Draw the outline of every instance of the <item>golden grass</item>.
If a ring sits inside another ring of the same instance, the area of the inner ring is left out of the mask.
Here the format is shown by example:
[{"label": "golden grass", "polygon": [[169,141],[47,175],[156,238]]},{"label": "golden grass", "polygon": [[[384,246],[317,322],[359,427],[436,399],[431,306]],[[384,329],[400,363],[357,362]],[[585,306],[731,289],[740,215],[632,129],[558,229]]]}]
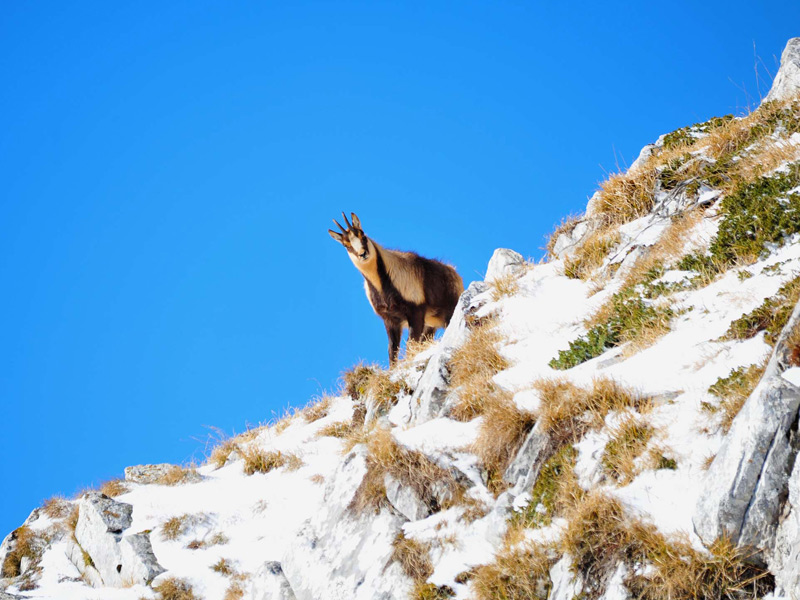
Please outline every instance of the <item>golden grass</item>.
[{"label": "golden grass", "polygon": [[12,532],[11,537],[13,544],[12,549],[8,551],[3,560],[2,566],[0,568],[0,575],[4,578],[13,578],[21,575],[21,563],[23,559],[27,558],[35,562],[38,558],[40,551],[40,541],[39,536],[34,530],[27,526],[23,525]]},{"label": "golden grass", "polygon": [[113,479],[103,483],[100,488],[99,491],[109,497],[113,498],[128,492],[129,489],[124,480],[118,479]]},{"label": "golden grass", "polygon": [[302,409],[301,414],[306,421],[306,422],[310,423],[323,418],[327,416],[330,406],[331,398],[328,396],[324,396],[317,399]]},{"label": "golden grass", "polygon": [[644,452],[655,430],[649,425],[629,415],[611,430],[611,438],[605,447],[601,461],[603,468],[607,475],[620,484],[627,484],[639,473],[636,461]]},{"label": "golden grass", "polygon": [[628,515],[619,501],[599,491],[588,492],[568,516],[568,523],[560,543],[561,549],[572,557],[574,572],[581,574],[585,584],[584,591],[591,596],[602,594],[606,581],[618,563],[625,562],[630,567],[639,566],[624,582],[634,597],[649,600],[693,600],[697,598],[741,598],[740,591],[751,590],[756,598],[766,592],[769,583],[766,571],[747,564],[748,550],[737,548],[727,540],[719,540],[711,545],[708,554],[697,552],[685,537],[667,538],[654,527]]},{"label": "golden grass", "polygon": [[548,598],[551,585],[549,570],[553,563],[545,548],[529,542],[511,544],[507,541],[503,548],[496,554],[495,562],[476,568],[472,579],[472,587],[476,600],[528,600]]},{"label": "golden grass", "polygon": [[511,394],[506,392],[496,393],[489,397],[484,407],[483,418],[477,438],[473,445],[472,450],[479,458],[489,474],[489,481],[498,482],[503,473],[513,459],[535,422],[535,415],[519,408],[515,403]]},{"label": "golden grass", "polygon": [[433,574],[434,570],[433,564],[430,558],[430,544],[421,542],[405,536],[402,530],[395,538],[393,542],[392,561],[397,562],[407,576],[416,582],[424,582]]},{"label": "golden grass", "polygon": [[236,569],[234,568],[233,563],[229,560],[224,558],[220,558],[217,563],[211,566],[211,570],[224,576],[230,576],[236,573]]},{"label": "golden grass", "polygon": [[171,517],[162,523],[161,528],[161,538],[166,541],[171,541],[176,540],[183,535],[187,531],[191,517],[188,513],[183,515]]},{"label": "golden grass", "polygon": [[519,276],[513,273],[510,273],[496,278],[490,282],[493,300],[497,301],[504,297],[515,295],[519,290]]},{"label": "golden grass", "polygon": [[760,177],[773,171],[783,164],[800,160],[800,146],[790,143],[785,139],[775,141],[771,140],[766,144],[763,140],[757,148],[743,156],[732,168],[732,172],[737,179],[746,183],[753,182]]},{"label": "golden grass", "polygon": [[503,339],[497,328],[497,320],[489,319],[474,328],[465,342],[455,350],[450,361],[451,388],[457,391],[458,401],[450,416],[456,420],[467,421],[483,413],[490,399],[504,393],[493,381],[493,376],[509,367],[509,362],[498,352],[497,345]]},{"label": "golden grass", "polygon": [[[389,431],[379,428],[372,432],[367,443],[366,473],[350,505],[352,511],[358,513],[372,511],[376,513],[387,503],[384,479],[387,474],[397,480],[404,486],[410,488],[423,503],[433,512],[455,505],[463,499],[464,491],[450,472],[434,463],[419,451],[409,449],[397,443]],[[433,493],[434,487],[446,490],[445,498],[441,498]]]},{"label": "golden grass", "polygon": [[245,590],[240,582],[232,582],[226,590],[223,600],[241,600],[244,596]]},{"label": "golden grass", "polygon": [[172,465],[164,474],[160,476],[156,482],[158,484],[170,486],[179,485],[185,483],[196,475],[196,471],[194,467],[184,467],[177,465]]},{"label": "golden grass", "polygon": [[787,336],[786,343],[787,352],[786,353],[788,365],[797,367],[800,366],[800,325],[797,325],[791,333]]},{"label": "golden grass", "polygon": [[169,577],[161,581],[157,586],[153,586],[153,590],[158,593],[158,600],[199,600],[194,593],[191,585],[188,581],[174,577]]},{"label": "golden grass", "polygon": [[321,428],[317,433],[317,437],[324,437],[347,438],[351,436],[353,432],[353,426],[351,421],[343,421],[331,423]]},{"label": "golden grass", "polygon": [[243,467],[245,474],[250,475],[257,473],[268,473],[273,470],[284,467],[291,471],[299,469],[303,464],[302,460],[297,456],[291,453],[285,453],[278,451],[265,451],[256,445],[252,445],[247,448],[241,450],[244,462]]},{"label": "golden grass", "polygon": [[611,250],[619,243],[620,237],[615,225],[611,225],[595,230],[586,237],[581,245],[576,248],[564,261],[564,274],[568,277],[587,281],[597,268],[601,266]]},{"label": "golden grass", "polygon": [[650,160],[638,168],[622,173],[613,174],[600,185],[600,192],[596,200],[595,209],[597,214],[602,217],[605,223],[611,225],[620,225],[646,215],[652,207],[654,202],[654,194],[658,180],[658,171]]},{"label": "golden grass", "polygon": [[238,443],[233,439],[227,439],[222,441],[218,445],[214,447],[209,457],[209,462],[215,465],[217,469],[224,467],[226,465],[232,454],[238,450]]},{"label": "golden grass", "polygon": [[46,500],[43,505],[43,510],[47,516],[53,519],[63,519],[69,516],[73,508],[73,504],[62,496],[55,496]]},{"label": "golden grass", "polygon": [[343,391],[349,395],[354,402],[366,394],[369,382],[374,372],[381,370],[379,365],[368,365],[361,362],[346,371],[342,374],[343,386]]},{"label": "golden grass", "polygon": [[432,337],[429,338],[418,340],[407,339],[404,350],[402,361],[404,363],[412,362],[416,356],[428,349],[437,343],[436,339]]},{"label": "golden grass", "polygon": [[592,388],[588,390],[577,386],[564,379],[539,380],[533,386],[539,393],[541,402],[537,415],[545,432],[550,435],[556,448],[565,444],[573,444],[578,442],[587,430],[601,428],[609,412],[632,408],[645,412],[650,409],[649,401],[634,391],[621,385],[611,379],[599,378],[594,380]]}]

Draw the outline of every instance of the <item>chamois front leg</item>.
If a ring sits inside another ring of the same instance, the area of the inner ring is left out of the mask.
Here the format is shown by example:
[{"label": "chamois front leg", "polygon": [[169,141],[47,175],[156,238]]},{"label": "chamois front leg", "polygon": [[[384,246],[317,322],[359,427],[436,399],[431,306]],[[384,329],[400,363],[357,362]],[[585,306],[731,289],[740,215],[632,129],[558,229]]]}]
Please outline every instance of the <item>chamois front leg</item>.
[{"label": "chamois front leg", "polygon": [[435,335],[436,329],[436,327],[430,326],[425,326],[422,337],[423,341],[427,341],[433,339]]},{"label": "chamois front leg", "polygon": [[424,323],[425,315],[425,310],[424,306],[421,306],[413,308],[409,316],[408,322],[409,326],[409,340],[420,341],[422,338],[425,327]]},{"label": "chamois front leg", "polygon": [[384,319],[384,322],[389,342],[388,347],[389,358],[390,366],[396,363],[402,334],[402,323],[398,321],[390,319]]}]

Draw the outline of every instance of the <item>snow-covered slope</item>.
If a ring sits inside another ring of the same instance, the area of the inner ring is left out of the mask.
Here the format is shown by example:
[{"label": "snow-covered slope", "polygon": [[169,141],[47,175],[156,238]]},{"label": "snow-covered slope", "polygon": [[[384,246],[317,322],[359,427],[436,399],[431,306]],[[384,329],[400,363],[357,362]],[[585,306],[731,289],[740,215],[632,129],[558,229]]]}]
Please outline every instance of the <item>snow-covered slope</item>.
[{"label": "snow-covered slope", "polygon": [[[205,465],[192,469],[158,466],[127,469],[125,479],[76,499],[51,501],[6,538],[0,550],[6,595],[57,599],[270,599],[607,598],[800,598],[800,463],[795,469],[800,378],[800,102],[793,87],[745,118],[721,118],[673,132],[646,148],[630,171],[612,177],[590,201],[586,215],[563,225],[553,236],[549,261],[532,265],[508,249],[494,252],[485,281],[470,285],[443,337],[387,372],[361,365],[348,372],[341,395],[326,398],[281,421],[220,443]],[[775,81],[790,86],[794,65]]]}]

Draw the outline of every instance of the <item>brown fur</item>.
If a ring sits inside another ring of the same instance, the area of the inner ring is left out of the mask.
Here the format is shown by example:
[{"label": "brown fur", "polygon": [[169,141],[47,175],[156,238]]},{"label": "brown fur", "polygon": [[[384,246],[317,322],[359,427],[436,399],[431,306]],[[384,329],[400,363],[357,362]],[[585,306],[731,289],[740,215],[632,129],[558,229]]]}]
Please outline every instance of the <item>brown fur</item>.
[{"label": "brown fur", "polygon": [[348,256],[364,278],[367,297],[373,309],[384,321],[389,341],[389,363],[396,362],[403,328],[409,328],[409,339],[416,341],[432,336],[438,327],[447,327],[463,289],[463,281],[454,268],[439,261],[425,258],[415,253],[385,249],[366,236],[356,215],[351,213],[352,225],[343,214],[347,230],[334,220],[341,232],[329,230],[331,237],[343,245],[348,252]]}]

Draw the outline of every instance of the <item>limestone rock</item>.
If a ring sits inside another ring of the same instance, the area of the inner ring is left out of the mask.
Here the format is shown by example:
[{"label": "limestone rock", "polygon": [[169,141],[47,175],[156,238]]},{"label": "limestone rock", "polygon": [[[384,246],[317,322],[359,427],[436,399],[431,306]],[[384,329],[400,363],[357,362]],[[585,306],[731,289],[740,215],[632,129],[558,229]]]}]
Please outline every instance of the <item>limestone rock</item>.
[{"label": "limestone rock", "polygon": [[384,479],[387,499],[396,510],[411,521],[416,521],[427,517],[431,512],[430,507],[416,494],[412,488],[405,486],[399,481],[390,475],[387,474]]},{"label": "limestone rock", "polygon": [[764,98],[764,102],[770,101],[787,99],[797,94],[800,90],[800,36],[789,40],[782,54],[780,66],[768,95]]},{"label": "limestone rock", "polygon": [[494,252],[488,264],[485,279],[488,282],[507,275],[520,273],[524,267],[525,261],[522,255],[515,251],[504,248],[497,248]]},{"label": "limestone rock", "polygon": [[156,576],[165,571],[156,560],[147,532],[123,536],[132,523],[132,513],[133,507],[129,504],[116,501],[100,493],[92,492],[83,497],[79,504],[79,516],[75,531],[75,538],[78,548],[73,547],[68,548],[68,556],[81,572],[89,571],[89,579],[96,580],[89,566],[93,567],[98,572],[102,584],[106,586],[117,587],[140,583],[147,584]]},{"label": "limestone rock", "polygon": [[551,445],[549,436],[543,432],[539,422],[537,422],[524,441],[511,463],[507,468],[503,475],[504,480],[512,486],[515,495],[530,491],[535,483],[544,462],[551,456]]},{"label": "limestone rock", "polygon": [[267,561],[255,572],[251,589],[251,596],[252,600],[296,600],[296,597],[284,573],[280,562],[274,561]]},{"label": "limestone rock", "polygon": [[775,349],[761,380],[734,420],[730,430],[707,473],[693,518],[695,531],[706,545],[725,535],[741,546],[752,547],[759,551],[752,559],[759,562],[772,550],[783,500],[787,497],[789,475],[797,453],[793,438],[796,432],[800,402],[800,389],[780,377],[788,363],[787,338],[794,328],[800,326],[800,305],[798,303],[777,341]]},{"label": "limestone rock", "polygon": [[192,470],[186,470],[179,466],[167,463],[150,464],[130,466],[125,468],[124,472],[126,481],[142,484],[157,484],[161,482],[163,478],[176,469],[182,469],[182,474],[186,483],[198,482],[202,479],[201,475]]},{"label": "limestone rock", "polygon": [[550,572],[551,581],[553,585],[549,596],[549,600],[572,600],[577,597],[580,597],[582,587],[570,570],[571,557],[565,554],[562,558],[551,567]]},{"label": "limestone rock", "polygon": [[356,448],[348,454],[328,481],[321,510],[305,523],[285,554],[280,564],[297,600],[315,600],[322,598],[333,600],[398,600],[408,598],[412,583],[403,573],[399,565],[391,560],[393,549],[392,543],[405,519],[392,511],[384,509],[378,514],[360,515],[350,509],[350,504],[366,473],[366,450],[363,446]]},{"label": "limestone rock", "polygon": [[800,600],[800,461],[796,461],[793,470],[789,483],[788,509],[784,518],[777,530],[775,542],[772,552],[768,559],[770,571],[775,575],[776,594],[786,595],[793,600]]}]

